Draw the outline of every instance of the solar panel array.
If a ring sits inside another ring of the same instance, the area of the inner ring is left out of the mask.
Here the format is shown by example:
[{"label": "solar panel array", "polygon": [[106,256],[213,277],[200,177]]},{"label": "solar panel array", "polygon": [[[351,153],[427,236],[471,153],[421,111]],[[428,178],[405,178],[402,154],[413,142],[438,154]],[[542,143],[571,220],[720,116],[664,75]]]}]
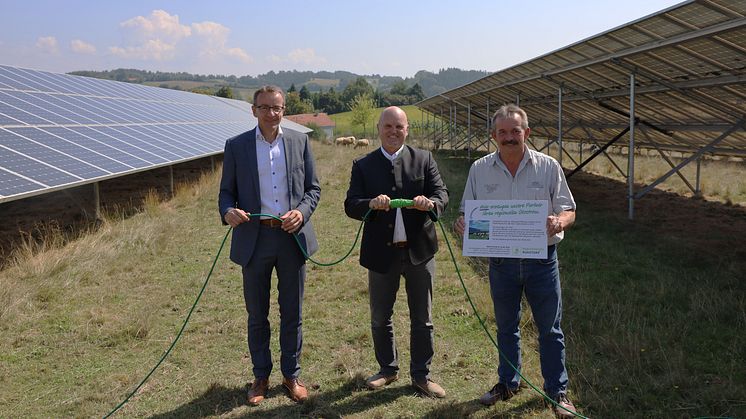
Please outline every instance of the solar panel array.
[{"label": "solar panel array", "polygon": [[[0,65],[0,202],[8,201],[222,153],[225,140],[257,125],[247,102],[141,85],[39,71]],[[290,121],[283,120],[282,126],[305,132],[310,130]]]},{"label": "solar panel array", "polygon": [[[503,103],[518,102],[527,111],[536,135],[574,141],[610,138],[629,127],[630,75],[635,74],[635,115],[639,120],[634,145],[644,148],[691,152],[707,149],[711,154],[746,157],[746,4],[745,0],[704,0],[685,2],[525,62],[497,72],[481,79],[424,100],[417,104],[424,110],[455,123],[435,135],[447,142],[457,126],[468,134],[476,131],[484,139],[488,138],[486,122],[490,113]],[[559,112],[560,92],[562,100],[561,133]]]}]

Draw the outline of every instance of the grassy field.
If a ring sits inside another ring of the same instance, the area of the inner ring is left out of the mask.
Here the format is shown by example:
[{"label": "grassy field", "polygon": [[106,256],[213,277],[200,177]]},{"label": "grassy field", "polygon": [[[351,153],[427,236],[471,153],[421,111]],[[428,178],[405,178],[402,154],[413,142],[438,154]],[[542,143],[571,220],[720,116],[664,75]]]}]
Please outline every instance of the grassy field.
[{"label": "grassy field", "polygon": [[[181,190],[172,201],[148,200],[142,212],[125,220],[112,216],[97,230],[66,246],[19,253],[17,265],[0,272],[0,417],[100,417],[108,413],[140,382],[174,339],[205,278],[226,229],[220,225],[216,209],[217,173]],[[580,207],[577,223],[560,246],[570,396],[583,414],[595,418],[645,418],[746,417],[746,285],[743,280],[744,258],[740,249],[712,252],[681,239],[683,232],[659,234],[648,224],[627,222],[624,211],[608,210],[606,201],[587,192],[588,179],[570,182]],[[282,391],[277,357],[267,400],[258,408],[245,405],[246,384],[251,380],[239,268],[227,259],[227,247],[220,256],[211,281],[179,344],[141,390],[114,417],[191,418],[214,417],[313,417],[545,418],[551,416],[538,395],[529,390],[491,408],[482,407],[476,399],[496,382],[496,351],[484,335],[466,299],[439,230],[442,250],[438,253],[433,312],[436,338],[433,378],[444,386],[449,396],[441,401],[418,397],[410,387],[407,368],[409,357],[407,308],[403,289],[394,311],[402,369],[401,380],[378,393],[364,390],[364,378],[377,370],[370,338],[366,273],[357,263],[358,249],[343,263],[329,268],[309,265],[304,310],[303,379],[311,388],[311,398],[302,407],[291,402]],[[344,216],[342,206],[352,159],[365,151],[314,144],[323,195],[313,218],[321,248],[314,258],[321,261],[335,260],[350,248],[359,223]],[[455,248],[456,258],[479,312],[494,325],[484,261],[461,257]],[[463,155],[442,150],[436,158],[453,200],[443,220],[449,225],[455,217],[469,162]],[[541,387],[535,336],[529,310],[524,310],[523,331],[524,375]],[[272,306],[273,354],[278,354],[277,307]],[[734,238],[712,237],[712,246]]]}]

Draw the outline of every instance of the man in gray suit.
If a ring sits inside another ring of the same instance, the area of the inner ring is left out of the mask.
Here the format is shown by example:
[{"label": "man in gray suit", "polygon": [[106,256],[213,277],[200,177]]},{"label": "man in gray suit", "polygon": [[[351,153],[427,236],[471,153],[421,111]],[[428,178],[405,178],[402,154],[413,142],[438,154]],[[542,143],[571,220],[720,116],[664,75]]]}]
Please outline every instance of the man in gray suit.
[{"label": "man in gray suit", "polygon": [[[350,184],[344,204],[346,215],[360,220],[372,208],[365,226],[361,245],[360,264],[368,269],[371,324],[375,354],[380,367],[379,371],[365,382],[370,389],[379,389],[397,380],[399,367],[392,320],[393,309],[400,282],[400,276],[404,277],[410,316],[410,332],[411,352],[410,373],[414,389],[430,397],[445,397],[445,390],[430,379],[430,366],[433,356],[432,296],[435,265],[433,258],[438,248],[434,220],[431,211],[440,216],[448,203],[448,193],[431,153],[404,144],[409,129],[406,113],[398,107],[388,107],[382,113],[377,124],[382,147],[353,162]],[[413,207],[391,210],[390,203],[392,198],[413,199]]]},{"label": "man in gray suit", "polygon": [[[234,228],[231,245],[231,260],[242,266],[244,298],[248,317],[248,343],[255,378],[248,393],[248,404],[257,405],[266,397],[272,365],[270,349],[270,326],[268,320],[272,269],[277,271],[279,293],[281,366],[284,387],[295,402],[304,402],[308,396],[307,389],[298,379],[300,372],[299,358],[302,346],[302,305],[305,275],[305,258],[292,236],[297,234],[308,255],[313,254],[318,246],[310,218],[318,203],[320,188],[307,135],[280,127],[285,103],[282,90],[274,86],[265,86],[255,92],[252,110],[258,121],[258,127],[230,139],[226,142],[219,196],[219,209],[223,223]],[[283,219],[261,218],[250,214],[271,214]]]}]

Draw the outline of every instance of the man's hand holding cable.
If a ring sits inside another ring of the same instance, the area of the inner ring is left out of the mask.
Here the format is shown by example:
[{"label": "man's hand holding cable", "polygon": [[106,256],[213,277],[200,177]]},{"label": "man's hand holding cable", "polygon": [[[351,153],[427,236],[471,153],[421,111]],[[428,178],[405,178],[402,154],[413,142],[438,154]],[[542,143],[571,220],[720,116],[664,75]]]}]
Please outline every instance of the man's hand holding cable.
[{"label": "man's hand holding cable", "polygon": [[381,210],[388,211],[390,208],[390,202],[391,200],[389,196],[382,194],[374,198],[369,202],[369,208],[376,210]]},{"label": "man's hand holding cable", "polygon": [[236,208],[231,208],[225,213],[224,218],[225,222],[229,224],[233,228],[237,227],[240,224],[249,221],[251,214],[240,209]]},{"label": "man's hand holding cable", "polygon": [[281,228],[288,233],[292,234],[298,231],[302,227],[303,223],[303,215],[298,209],[294,209],[287,212],[287,213],[280,217],[283,221]]},{"label": "man's hand holding cable", "polygon": [[435,205],[433,201],[422,195],[416,196],[413,200],[414,208],[418,210],[427,212],[433,209]]}]

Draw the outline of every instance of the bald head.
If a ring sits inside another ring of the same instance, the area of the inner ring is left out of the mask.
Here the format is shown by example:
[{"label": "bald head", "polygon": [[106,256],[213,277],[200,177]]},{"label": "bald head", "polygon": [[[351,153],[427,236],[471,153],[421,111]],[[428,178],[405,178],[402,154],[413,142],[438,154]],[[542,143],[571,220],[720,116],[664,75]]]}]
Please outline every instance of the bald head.
[{"label": "bald head", "polygon": [[407,117],[405,112],[400,108],[396,106],[392,106],[385,108],[382,112],[379,118],[378,124],[380,125],[384,118],[385,117],[391,114],[403,117],[405,123],[408,123]]},{"label": "bald head", "polygon": [[408,120],[405,112],[397,106],[392,106],[383,110],[380,116],[378,124],[379,137],[381,141],[382,146],[387,153],[393,154],[399,150],[403,145],[408,133]]}]

